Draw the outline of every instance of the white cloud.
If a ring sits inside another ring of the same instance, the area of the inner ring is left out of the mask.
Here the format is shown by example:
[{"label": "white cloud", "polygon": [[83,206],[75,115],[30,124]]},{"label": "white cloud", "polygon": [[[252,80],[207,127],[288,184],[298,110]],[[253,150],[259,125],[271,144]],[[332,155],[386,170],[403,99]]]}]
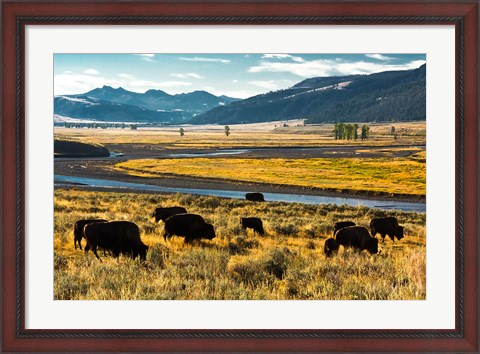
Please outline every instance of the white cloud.
[{"label": "white cloud", "polygon": [[104,85],[115,87],[119,87],[123,85],[125,81],[113,79],[108,79],[94,75],[77,74],[70,72],[64,73],[54,76],[54,94],[57,95],[78,94],[87,92],[95,88],[100,87]]},{"label": "white cloud", "polygon": [[262,58],[265,59],[289,59],[295,62],[303,62],[306,61],[302,58],[297,56],[293,56],[289,54],[263,54]]},{"label": "white cloud", "polygon": [[202,79],[205,78],[200,75],[195,73],[183,73],[185,74],[179,73],[173,73],[169,75],[173,76],[172,77],[184,79],[191,78]]},{"label": "white cloud", "polygon": [[394,59],[394,58],[382,55],[383,54],[365,54],[365,56],[370,58],[379,60],[384,61],[388,61]]},{"label": "white cloud", "polygon": [[99,71],[95,69],[88,69],[84,71],[85,74],[92,75],[98,75],[99,73]]},{"label": "white cloud", "polygon": [[235,79],[236,80],[232,80],[232,83],[238,83],[239,81]]},{"label": "white cloud", "polygon": [[367,74],[393,70],[404,70],[415,69],[425,63],[423,59],[409,62],[404,64],[390,65],[383,63],[374,63],[362,61],[351,62],[340,60],[321,59],[319,60],[291,63],[279,62],[274,62],[262,61],[259,65],[253,66],[248,69],[250,73],[273,72],[288,72],[303,78],[314,77],[342,75]]},{"label": "white cloud", "polygon": [[156,60],[154,60],[155,54],[135,54],[133,55],[140,56],[143,61],[152,62],[156,62]]},{"label": "white cloud", "polygon": [[249,81],[248,83],[259,87],[271,90],[275,90],[278,89],[278,86],[273,79],[268,81]]},{"label": "white cloud", "polygon": [[180,57],[179,59],[184,61],[203,62],[213,62],[226,63],[230,63],[230,60],[226,59],[218,58],[214,58],[196,57]]},{"label": "white cloud", "polygon": [[123,73],[118,74],[119,77],[126,79],[133,80],[134,78],[135,77],[129,74]]}]

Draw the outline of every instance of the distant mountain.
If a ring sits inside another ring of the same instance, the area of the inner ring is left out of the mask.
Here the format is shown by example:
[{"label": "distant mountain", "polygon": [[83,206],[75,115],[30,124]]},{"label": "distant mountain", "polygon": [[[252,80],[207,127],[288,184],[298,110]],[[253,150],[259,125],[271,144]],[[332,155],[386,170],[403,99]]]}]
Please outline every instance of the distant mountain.
[{"label": "distant mountain", "polygon": [[193,117],[216,107],[226,105],[238,99],[225,96],[216,96],[205,91],[201,91],[172,95],[160,90],[149,90],[142,94],[126,90],[122,88],[113,88],[109,86],[104,86],[90,91],[83,94],[56,96],[54,103],[54,113],[65,117],[91,119],[105,121],[171,123],[184,123]]},{"label": "distant mountain", "polygon": [[142,94],[129,91],[120,87],[116,89],[109,86],[104,86],[101,88],[97,88],[82,95],[118,103],[127,104],[145,108],[152,110],[177,111],[184,111],[193,116],[193,115],[205,112],[216,107],[226,105],[239,99],[224,96],[218,97],[205,91],[195,91],[190,93],[186,93],[171,95],[161,90],[157,90],[151,89]]},{"label": "distant mountain", "polygon": [[70,95],[68,96],[56,96],[54,99],[54,113],[65,117],[83,119],[89,119],[99,121],[122,122],[167,123],[171,123],[184,122],[192,117],[185,116],[184,112],[173,112],[155,111],[140,107],[121,103],[116,103],[87,96],[79,95]]},{"label": "distant mountain", "polygon": [[194,117],[191,121],[192,124],[202,124],[211,123],[224,124],[249,123],[306,118],[308,123],[343,122],[371,122],[425,120],[426,116],[426,64],[417,69],[404,71],[388,71],[376,74],[310,78],[303,81],[287,89],[259,95],[224,106],[218,107]]}]

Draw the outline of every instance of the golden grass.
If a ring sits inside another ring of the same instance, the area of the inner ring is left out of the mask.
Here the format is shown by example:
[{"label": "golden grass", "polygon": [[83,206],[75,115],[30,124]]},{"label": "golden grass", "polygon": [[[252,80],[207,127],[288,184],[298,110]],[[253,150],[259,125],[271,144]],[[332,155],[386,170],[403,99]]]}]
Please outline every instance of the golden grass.
[{"label": "golden grass", "polygon": [[132,175],[147,177],[158,178],[168,174],[209,178],[218,178],[227,180],[268,183],[273,184],[292,185],[329,190],[381,192],[391,194],[425,195],[426,189],[426,165],[424,160],[407,158],[323,158],[301,159],[255,159],[233,158],[183,158],[181,159],[148,159],[130,160],[117,164],[115,168]]},{"label": "golden grass", "polygon": [[[293,126],[284,128],[276,127],[274,123],[253,125],[230,125],[231,136],[226,137],[224,133],[224,126],[209,125],[205,126],[182,126],[185,131],[185,136],[181,137],[178,131],[180,127],[145,128],[141,127],[137,130],[121,129],[79,129],[55,128],[55,138],[78,140],[89,143],[95,143],[104,145],[113,144],[142,144],[170,149],[181,148],[223,148],[246,147],[272,147],[334,145],[354,144],[360,146],[366,145],[370,146],[390,144],[395,145],[420,145],[425,144],[425,122],[411,122],[406,123],[370,124],[370,138],[365,141],[336,141],[333,137],[333,124],[311,125],[297,127]],[[396,128],[397,134],[396,140],[389,132],[393,124]]]},{"label": "golden grass", "polygon": [[[400,241],[387,240],[379,245],[380,254],[374,255],[341,250],[337,257],[327,259],[323,254],[323,241],[332,236],[334,221],[349,219],[367,227],[371,218],[388,214],[370,208],[327,205],[308,205],[293,203],[254,203],[243,200],[232,200],[213,197],[185,195],[161,195],[70,190],[55,190],[54,268],[54,299],[100,300],[111,299],[272,299],[426,299],[425,267],[426,257],[425,232],[425,213],[391,212],[405,228],[406,237]],[[138,224],[142,231],[142,241],[149,246],[146,263],[122,257],[117,260],[99,253],[104,262],[99,262],[91,252],[85,256],[83,252],[73,247],[73,224],[77,219],[99,217],[111,220],[129,220]],[[180,237],[164,244],[162,236],[163,224],[155,225],[149,216],[154,207],[161,206],[182,205],[190,212],[202,215],[215,226],[217,237],[211,241],[203,240],[186,246]],[[263,219],[266,233],[263,237],[254,236],[251,231],[245,232],[240,228],[239,217],[256,215]]]}]

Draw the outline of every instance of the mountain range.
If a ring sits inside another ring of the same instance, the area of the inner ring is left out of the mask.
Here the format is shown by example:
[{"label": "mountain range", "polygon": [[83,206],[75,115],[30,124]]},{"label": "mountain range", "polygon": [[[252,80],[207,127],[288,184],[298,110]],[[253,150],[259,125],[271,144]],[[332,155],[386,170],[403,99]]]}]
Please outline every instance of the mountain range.
[{"label": "mountain range", "polygon": [[401,71],[388,71],[366,75],[354,75],[310,78],[302,81],[289,88],[258,95],[242,100],[225,96],[219,96],[203,91],[172,95],[160,90],[149,90],[142,94],[123,89],[104,86],[79,95],[54,96],[54,113],[59,116],[102,121],[149,123],[160,124],[227,124],[250,123],[296,119],[306,119],[307,123],[404,121],[426,120],[426,64],[416,69]]},{"label": "mountain range", "polygon": [[171,123],[175,124],[188,122],[194,116],[221,105],[226,105],[238,99],[225,96],[216,96],[205,91],[198,91],[173,95],[160,90],[149,90],[142,94],[126,90],[122,88],[113,88],[109,86],[104,86],[82,94],[55,96],[54,101],[54,114],[61,116],[82,119],[89,119],[101,121],[130,122],[157,123]]},{"label": "mountain range", "polygon": [[287,89],[271,92],[234,102],[229,105],[218,107],[192,118],[191,123],[196,124],[216,123],[221,124],[250,123],[304,118],[307,123],[347,122],[372,122],[426,120],[426,64],[417,69],[402,71],[389,71],[367,75],[356,75],[329,77],[322,77],[306,79]]}]

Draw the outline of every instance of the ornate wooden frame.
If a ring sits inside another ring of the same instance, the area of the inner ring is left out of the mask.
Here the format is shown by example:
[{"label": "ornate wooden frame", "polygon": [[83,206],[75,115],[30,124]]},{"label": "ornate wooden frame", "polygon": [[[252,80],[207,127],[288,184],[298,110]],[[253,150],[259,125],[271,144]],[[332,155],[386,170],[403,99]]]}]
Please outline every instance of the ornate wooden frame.
[{"label": "ornate wooden frame", "polygon": [[[144,1],[112,2],[75,1],[27,2],[16,0],[2,3],[2,136],[1,158],[2,166],[1,238],[2,242],[2,351],[264,351],[452,351],[459,352],[478,351],[478,151],[478,34],[479,0],[406,2],[400,1],[361,1],[336,3],[320,1],[296,2],[291,1],[217,2],[152,2]],[[419,24],[443,24],[456,25],[456,226],[456,329],[449,330],[194,330],[26,330],[24,324],[24,267],[25,263],[24,240],[24,205],[25,199],[24,176],[24,152],[25,148],[24,125],[24,29],[27,24],[238,24],[252,25],[273,24]]]}]

